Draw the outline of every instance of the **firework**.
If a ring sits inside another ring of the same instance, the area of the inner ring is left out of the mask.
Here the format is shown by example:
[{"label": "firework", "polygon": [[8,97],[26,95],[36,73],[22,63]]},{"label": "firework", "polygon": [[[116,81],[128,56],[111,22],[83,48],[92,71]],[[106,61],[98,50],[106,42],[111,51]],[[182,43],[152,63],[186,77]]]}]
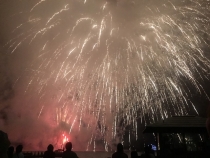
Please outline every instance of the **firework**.
[{"label": "firework", "polygon": [[30,2],[26,0],[21,3],[29,5],[9,18],[23,17],[12,32],[13,38],[6,44],[12,55],[18,53],[21,57],[20,49],[24,47],[30,49],[29,56],[30,66],[27,66],[17,80],[16,85],[20,84],[22,80],[27,80],[27,85],[23,86],[25,95],[38,98],[39,110],[38,118],[41,119],[44,109],[51,109],[56,123],[65,122],[68,126],[68,132],[89,130],[87,148],[92,144],[95,150],[95,142],[99,139],[103,139],[106,151],[112,140],[119,136],[122,140],[124,127],[130,125],[131,129],[130,133],[134,134],[137,139],[137,118],[144,118],[147,114],[151,122],[160,118],[165,118],[172,115],[183,115],[188,114],[189,107],[195,107],[188,99],[192,87],[200,93],[204,90],[196,78],[207,78],[210,64],[205,49],[209,47],[208,43],[209,37],[209,1],[183,0],[178,2],[174,0],[169,1],[163,0],[157,2],[153,0],[110,1],[96,0],[67,0],[63,1],[43,0]]}]

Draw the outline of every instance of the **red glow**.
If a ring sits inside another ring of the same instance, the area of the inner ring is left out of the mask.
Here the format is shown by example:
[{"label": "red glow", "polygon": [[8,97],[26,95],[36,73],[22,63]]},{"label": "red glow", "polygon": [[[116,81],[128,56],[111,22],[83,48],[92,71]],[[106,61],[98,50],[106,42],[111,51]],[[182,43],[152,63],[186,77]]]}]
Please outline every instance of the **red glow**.
[{"label": "red glow", "polygon": [[62,144],[63,148],[65,145],[69,140],[69,136],[68,135],[63,133],[62,136]]}]

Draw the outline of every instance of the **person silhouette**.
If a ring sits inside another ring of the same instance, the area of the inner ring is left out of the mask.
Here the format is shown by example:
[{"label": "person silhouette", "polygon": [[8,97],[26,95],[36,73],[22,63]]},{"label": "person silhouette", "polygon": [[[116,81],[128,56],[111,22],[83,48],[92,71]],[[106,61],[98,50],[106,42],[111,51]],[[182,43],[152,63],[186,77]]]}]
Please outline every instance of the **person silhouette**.
[{"label": "person silhouette", "polygon": [[12,146],[11,145],[8,149],[7,153],[8,157],[9,158],[13,158],[14,151],[14,147]]},{"label": "person silhouette", "polygon": [[112,154],[112,158],[128,158],[128,156],[125,152],[124,154],[124,149],[122,144],[120,143],[118,143],[117,147],[117,151],[116,152]]},{"label": "person silhouette", "polygon": [[49,144],[47,148],[47,151],[44,152],[44,154],[43,158],[55,158],[55,152],[53,150],[54,148],[52,144]]},{"label": "person silhouette", "polygon": [[144,151],[145,149],[145,154],[144,152],[141,156],[141,158],[155,158],[155,157],[151,152],[151,146],[145,146]]},{"label": "person silhouette", "polygon": [[10,144],[10,141],[9,141],[7,133],[4,132],[0,130],[0,158],[7,158],[7,154],[8,148]]},{"label": "person silhouette", "polygon": [[63,152],[62,158],[78,158],[77,154],[76,153],[72,151],[72,143],[71,142],[67,142],[65,146],[66,150],[66,151]]},{"label": "person silhouette", "polygon": [[24,158],[24,154],[22,152],[23,146],[22,145],[19,145],[16,147],[16,151],[14,155],[13,154],[13,158]]},{"label": "person silhouette", "polygon": [[132,151],[131,154],[131,158],[138,158],[138,155],[137,151]]}]

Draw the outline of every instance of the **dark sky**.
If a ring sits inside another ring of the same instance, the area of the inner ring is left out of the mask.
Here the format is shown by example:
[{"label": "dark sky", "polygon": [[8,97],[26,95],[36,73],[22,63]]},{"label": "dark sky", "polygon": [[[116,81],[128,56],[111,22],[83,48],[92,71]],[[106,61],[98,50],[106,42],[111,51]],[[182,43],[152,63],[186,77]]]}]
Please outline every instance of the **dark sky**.
[{"label": "dark sky", "polygon": [[[7,131],[12,143],[24,143],[28,149],[44,149],[47,144],[52,143],[59,148],[63,132],[69,133],[70,140],[76,143],[75,150],[93,149],[95,140],[98,149],[104,150],[104,146],[111,146],[122,139],[122,132],[129,131],[137,130],[140,138],[144,127],[144,119],[148,123],[173,115],[199,115],[205,118],[210,94],[209,69],[210,65],[209,44],[209,1],[194,2],[189,0],[179,1],[131,0],[114,1],[98,0],[76,1],[70,0],[56,1],[58,0],[32,1],[25,0],[19,1],[14,0],[8,1],[0,0],[0,125],[0,129]],[[138,127],[133,129],[135,122],[138,118]],[[118,135],[114,140],[111,135]],[[129,140],[126,133],[125,142]],[[136,144],[136,140],[131,142]],[[144,118],[148,113],[148,117]]]}]

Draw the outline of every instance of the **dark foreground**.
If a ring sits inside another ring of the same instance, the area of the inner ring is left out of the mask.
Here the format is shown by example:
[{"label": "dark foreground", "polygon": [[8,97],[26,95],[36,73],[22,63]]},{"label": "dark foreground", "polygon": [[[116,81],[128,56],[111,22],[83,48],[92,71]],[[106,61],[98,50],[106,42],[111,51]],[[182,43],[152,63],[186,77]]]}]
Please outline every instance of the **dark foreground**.
[{"label": "dark foreground", "polygon": [[[178,150],[177,152],[167,155],[165,155],[163,154],[155,157],[160,158],[192,158],[210,158],[209,153],[205,152],[194,152],[180,153]],[[80,158],[111,158],[112,153],[110,152],[101,151],[99,152],[93,152],[83,151],[85,152],[78,151],[80,152],[76,152],[79,157]],[[44,151],[26,151],[24,152],[25,158],[43,158]],[[61,158],[62,156],[62,152],[56,152],[56,156],[57,158]],[[128,154],[129,158],[130,158],[130,152],[125,152]],[[139,158],[141,158],[140,155]]]}]

